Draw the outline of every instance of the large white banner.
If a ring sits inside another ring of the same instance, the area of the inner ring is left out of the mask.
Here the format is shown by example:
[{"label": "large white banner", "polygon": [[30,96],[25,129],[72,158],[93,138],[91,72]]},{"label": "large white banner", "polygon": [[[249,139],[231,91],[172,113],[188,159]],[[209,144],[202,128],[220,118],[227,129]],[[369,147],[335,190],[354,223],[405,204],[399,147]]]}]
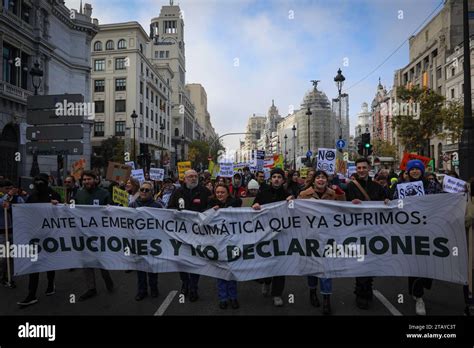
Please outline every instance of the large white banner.
[{"label": "large white banner", "polygon": [[313,275],[332,278],[362,276],[414,276],[432,278],[463,284],[467,283],[467,253],[464,218],[466,200],[462,194],[441,194],[407,198],[385,205],[381,202],[364,202],[358,206],[348,202],[316,200],[298,200],[265,205],[261,211],[255,211],[250,208],[231,208],[201,213],[149,208],[141,208],[82,206],[54,206],[50,204],[17,204],[13,209],[15,244],[38,244],[38,258],[36,262],[19,258],[15,259],[15,275],[52,270],[89,267],[116,270],[132,269],[158,273],[184,271],[225,279],[247,280],[280,275]]}]

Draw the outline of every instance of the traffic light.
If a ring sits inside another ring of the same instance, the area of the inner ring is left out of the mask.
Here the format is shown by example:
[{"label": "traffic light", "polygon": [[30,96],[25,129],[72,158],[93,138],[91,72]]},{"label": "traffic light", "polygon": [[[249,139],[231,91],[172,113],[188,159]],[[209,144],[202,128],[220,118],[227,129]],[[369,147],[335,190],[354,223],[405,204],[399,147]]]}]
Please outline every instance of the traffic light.
[{"label": "traffic light", "polygon": [[363,145],[360,141],[358,144],[358,154],[361,156],[365,155],[364,154],[364,150]]},{"label": "traffic light", "polygon": [[361,137],[362,139],[362,144],[364,153],[365,151],[365,156],[369,156],[373,152],[371,142],[370,144],[371,138],[370,133],[363,133]]}]

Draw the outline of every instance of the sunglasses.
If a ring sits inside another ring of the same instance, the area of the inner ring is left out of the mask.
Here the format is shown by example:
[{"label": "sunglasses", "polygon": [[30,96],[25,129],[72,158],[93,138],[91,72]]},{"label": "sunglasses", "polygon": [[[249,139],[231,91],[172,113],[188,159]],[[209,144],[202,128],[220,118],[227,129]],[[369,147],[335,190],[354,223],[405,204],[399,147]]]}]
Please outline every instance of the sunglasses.
[{"label": "sunglasses", "polygon": [[148,188],[140,188],[140,192],[149,192],[152,191]]}]

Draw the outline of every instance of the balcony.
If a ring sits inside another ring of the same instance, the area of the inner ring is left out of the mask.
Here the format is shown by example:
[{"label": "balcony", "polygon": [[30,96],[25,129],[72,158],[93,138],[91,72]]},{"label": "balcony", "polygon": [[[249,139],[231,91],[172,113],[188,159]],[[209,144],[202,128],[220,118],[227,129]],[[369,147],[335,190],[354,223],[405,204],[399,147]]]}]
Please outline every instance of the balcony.
[{"label": "balcony", "polygon": [[19,87],[10,84],[4,81],[0,81],[0,95],[3,96],[9,97],[15,99],[15,100],[26,104],[27,97],[33,95],[33,92],[25,90]]}]

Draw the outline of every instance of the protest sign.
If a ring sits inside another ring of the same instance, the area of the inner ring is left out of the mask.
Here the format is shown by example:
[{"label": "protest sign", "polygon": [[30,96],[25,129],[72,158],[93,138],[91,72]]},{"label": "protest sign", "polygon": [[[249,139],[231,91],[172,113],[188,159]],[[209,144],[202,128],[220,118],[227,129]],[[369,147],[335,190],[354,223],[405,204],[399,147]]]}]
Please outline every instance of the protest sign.
[{"label": "protest sign", "polygon": [[397,200],[386,205],[382,202],[364,202],[360,205],[344,202],[320,200],[297,200],[264,205],[260,211],[244,208],[211,209],[203,213],[143,207],[138,209],[110,206],[76,206],[72,208],[44,203],[34,204],[18,204],[13,206],[13,226],[16,244],[36,244],[38,248],[37,260],[33,262],[27,258],[15,258],[15,275],[83,267],[116,270],[129,269],[155,273],[174,272],[190,272],[222,279],[243,281],[276,276],[304,276],[311,275],[327,278],[376,276],[419,277],[436,279],[467,285],[468,273],[466,237],[464,222],[466,200],[463,194],[406,197],[403,209],[399,209]]},{"label": "protest sign", "polygon": [[164,169],[160,168],[150,168],[150,178],[151,180],[162,181],[164,180]]},{"label": "protest sign", "polygon": [[114,186],[113,189],[113,194],[112,198],[113,202],[121,205],[124,207],[128,207],[129,201],[129,193],[124,190],[123,190],[116,186]]},{"label": "protest sign", "polygon": [[184,180],[184,173],[188,170],[192,169],[191,167],[191,163],[190,161],[186,161],[184,162],[178,162],[178,168],[179,180]]},{"label": "protest sign", "polygon": [[450,193],[454,193],[465,192],[466,190],[466,182],[462,180],[446,175],[444,176],[443,185],[443,191]]},{"label": "protest sign", "polygon": [[82,173],[85,169],[86,164],[86,160],[83,158],[82,158],[77,161],[75,161],[72,165],[72,170],[71,174],[75,179],[76,180],[80,180]]},{"label": "protest sign", "polygon": [[106,177],[106,179],[110,181],[121,182],[126,182],[130,176],[132,170],[130,166],[119,163],[113,162],[109,162]]},{"label": "protest sign", "polygon": [[131,167],[133,171],[134,170],[136,169],[135,167],[135,163],[132,161],[128,161],[130,162],[125,162],[125,165],[127,165]]},{"label": "protest sign", "polygon": [[143,169],[136,169],[131,171],[131,176],[136,179],[140,182],[140,186],[145,180],[144,173]]},{"label": "protest sign", "polygon": [[422,181],[413,181],[415,182],[399,183],[397,185],[398,197],[399,199],[403,199],[409,196],[421,196],[425,195],[425,193]]},{"label": "protest sign", "polygon": [[320,148],[318,150],[317,165],[317,169],[325,171],[328,174],[333,174],[335,173],[336,165],[336,149]]},{"label": "protest sign", "polygon": [[222,177],[232,178],[234,174],[233,165],[233,163],[219,163],[220,170],[219,172],[219,176]]},{"label": "protest sign", "polygon": [[66,203],[66,187],[58,186],[53,186],[50,188],[60,195],[61,199],[61,202]]}]

